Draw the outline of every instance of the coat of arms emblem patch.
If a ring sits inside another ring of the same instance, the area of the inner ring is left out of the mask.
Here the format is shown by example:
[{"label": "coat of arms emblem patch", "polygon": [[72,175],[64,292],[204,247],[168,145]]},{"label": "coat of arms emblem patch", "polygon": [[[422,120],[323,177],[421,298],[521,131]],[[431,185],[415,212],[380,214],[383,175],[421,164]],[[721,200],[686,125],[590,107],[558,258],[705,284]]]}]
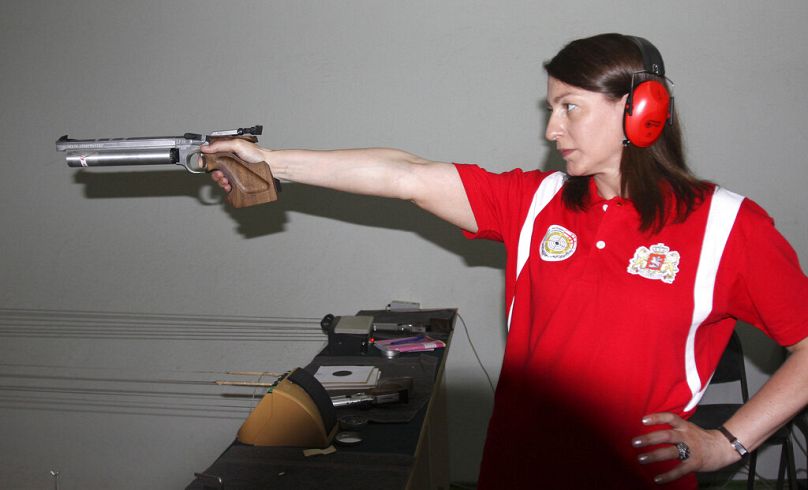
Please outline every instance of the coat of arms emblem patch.
[{"label": "coat of arms emblem patch", "polygon": [[650,247],[641,246],[635,252],[634,256],[630,259],[627,272],[649,279],[661,281],[668,284],[672,284],[679,270],[680,254],[672,250],[661,242]]}]

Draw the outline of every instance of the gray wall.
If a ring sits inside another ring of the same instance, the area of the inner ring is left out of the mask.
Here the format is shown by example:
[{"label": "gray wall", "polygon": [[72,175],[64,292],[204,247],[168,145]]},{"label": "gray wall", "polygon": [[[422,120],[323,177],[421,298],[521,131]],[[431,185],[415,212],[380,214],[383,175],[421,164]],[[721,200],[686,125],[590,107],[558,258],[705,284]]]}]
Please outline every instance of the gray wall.
[{"label": "gray wall", "polygon": [[[215,379],[225,369],[285,370],[307,362],[322,345],[315,321],[326,313],[348,314],[398,299],[459,308],[485,368],[496,377],[503,347],[503,256],[497,244],[466,242],[455,229],[404,204],[286,185],[279,204],[236,211],[210,202],[220,197],[205,178],[176,170],[80,172],[67,168],[52,143],[65,132],[75,137],[150,136],[263,123],[267,147],[316,147],[395,146],[437,160],[477,162],[493,170],[557,166],[558,158],[543,140],[545,79],[540,64],[573,38],[614,30],[650,37],[664,54],[684,123],[690,161],[697,173],[755,199],[767,209],[804,260],[808,255],[806,142],[808,3],[801,1],[560,2],[378,1],[255,1],[249,2],[76,0],[72,2],[4,2],[0,8],[2,209],[0,319],[0,481],[18,488],[51,488],[50,470],[60,470],[61,488],[180,488],[228,445],[252,402],[220,399],[221,389],[186,383]],[[464,332],[458,330],[448,361],[452,479],[474,481],[492,395]],[[765,378],[778,354],[766,340],[750,333],[755,387]],[[236,320],[249,323],[266,316],[269,326],[247,334]],[[99,312],[121,312],[129,316],[94,316]],[[285,330],[298,337],[283,341]]]}]

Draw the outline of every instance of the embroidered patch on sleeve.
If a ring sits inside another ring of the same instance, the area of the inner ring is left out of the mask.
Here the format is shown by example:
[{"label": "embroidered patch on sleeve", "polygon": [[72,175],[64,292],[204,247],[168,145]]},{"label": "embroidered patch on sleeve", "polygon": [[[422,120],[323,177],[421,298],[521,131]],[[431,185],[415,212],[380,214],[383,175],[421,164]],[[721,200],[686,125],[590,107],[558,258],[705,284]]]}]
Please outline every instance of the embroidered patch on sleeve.
[{"label": "embroidered patch on sleeve", "polygon": [[670,248],[662,243],[658,243],[648,248],[644,246],[637,248],[634,255],[630,260],[628,265],[627,272],[649,279],[656,280],[660,280],[665,283],[672,284],[679,270],[680,254],[675,251],[671,251]]},{"label": "embroidered patch on sleeve", "polygon": [[560,225],[551,225],[548,229],[540,245],[540,256],[543,261],[559,261],[564,260],[571,256],[575,251],[577,247],[577,236],[573,233]]}]

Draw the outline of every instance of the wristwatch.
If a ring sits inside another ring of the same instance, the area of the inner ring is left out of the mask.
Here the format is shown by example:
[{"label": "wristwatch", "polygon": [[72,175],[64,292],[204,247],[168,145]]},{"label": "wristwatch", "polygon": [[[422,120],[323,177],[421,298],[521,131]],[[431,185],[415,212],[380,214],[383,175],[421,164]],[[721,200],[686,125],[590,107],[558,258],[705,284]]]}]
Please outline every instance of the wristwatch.
[{"label": "wristwatch", "polygon": [[748,455],[749,452],[744,445],[740,442],[738,438],[728,431],[724,426],[720,426],[718,429],[727,439],[735,450],[740,454],[742,458]]}]

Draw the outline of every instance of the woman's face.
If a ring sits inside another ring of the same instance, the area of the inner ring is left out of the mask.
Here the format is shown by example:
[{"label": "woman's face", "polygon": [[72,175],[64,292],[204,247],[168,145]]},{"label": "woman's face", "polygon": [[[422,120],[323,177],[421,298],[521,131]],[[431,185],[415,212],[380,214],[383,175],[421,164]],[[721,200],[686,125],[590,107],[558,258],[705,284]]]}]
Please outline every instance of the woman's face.
[{"label": "woman's face", "polygon": [[548,83],[548,92],[547,101],[550,114],[545,136],[548,140],[556,142],[557,149],[566,162],[567,173],[572,176],[590,175],[610,179],[616,178],[618,183],[624,136],[622,125],[624,99],[614,101],[599,93],[589,91],[566,84],[550,76]]}]

